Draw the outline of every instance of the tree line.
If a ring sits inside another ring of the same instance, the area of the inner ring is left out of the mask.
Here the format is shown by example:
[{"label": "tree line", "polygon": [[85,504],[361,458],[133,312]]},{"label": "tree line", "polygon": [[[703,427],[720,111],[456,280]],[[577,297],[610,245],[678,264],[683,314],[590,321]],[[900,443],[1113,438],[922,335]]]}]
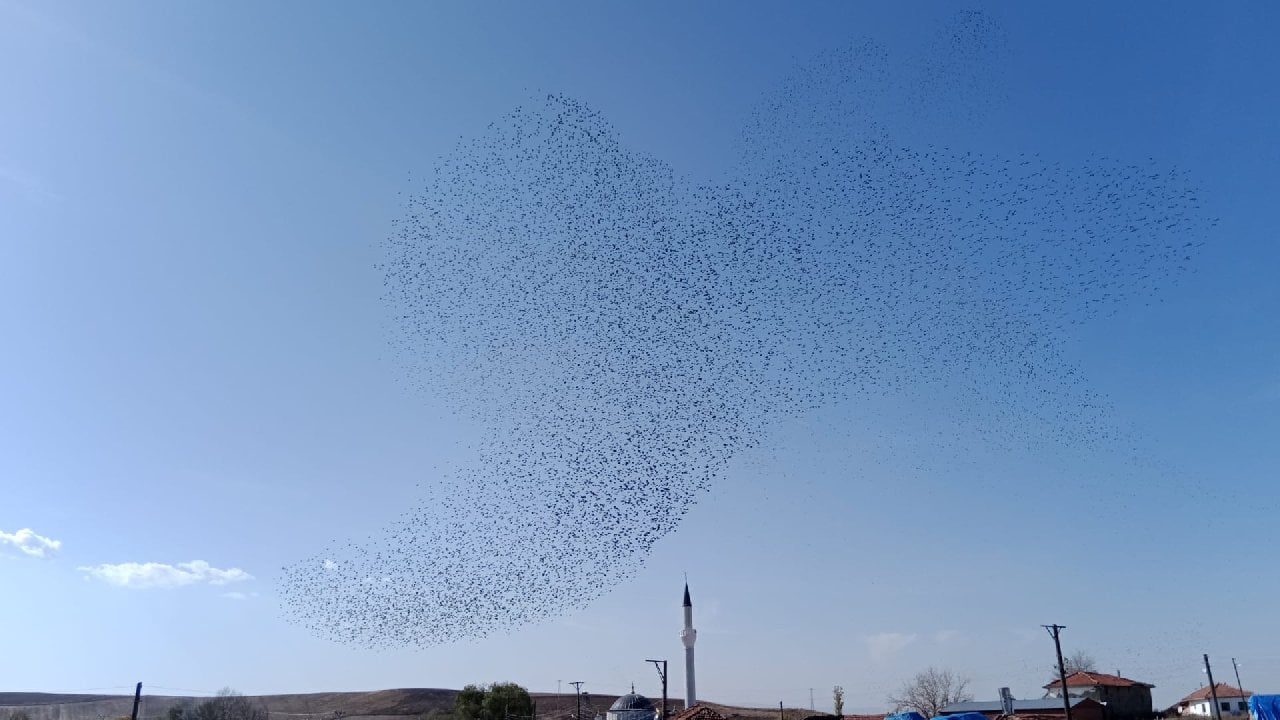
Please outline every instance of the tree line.
[{"label": "tree line", "polygon": [[468,684],[456,695],[451,712],[433,711],[424,714],[423,720],[533,720],[536,716],[536,706],[526,688],[512,682],[497,682],[487,685]]}]

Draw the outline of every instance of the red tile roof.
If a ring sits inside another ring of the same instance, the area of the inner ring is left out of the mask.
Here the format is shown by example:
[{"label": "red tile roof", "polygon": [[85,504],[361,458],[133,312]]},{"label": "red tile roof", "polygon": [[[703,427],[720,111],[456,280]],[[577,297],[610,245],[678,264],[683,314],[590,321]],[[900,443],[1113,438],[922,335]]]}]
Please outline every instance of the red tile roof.
[{"label": "red tile roof", "polygon": [[699,702],[687,708],[672,716],[670,720],[726,720],[724,715],[718,712],[714,709],[704,704]]},{"label": "red tile roof", "polygon": [[[1225,683],[1216,683],[1214,688],[1219,697],[1230,697],[1234,698],[1245,697],[1249,697],[1253,694],[1251,691],[1243,690],[1229,685]],[[1209,686],[1205,686],[1184,697],[1178,704],[1194,702],[1202,700],[1209,699],[1211,695]]]},{"label": "red tile roof", "polygon": [[[1154,685],[1133,680],[1119,676],[1096,672],[1077,671],[1067,676],[1066,683],[1068,688],[1090,686],[1132,687],[1137,686],[1152,688]],[[1043,687],[1047,689],[1059,688],[1062,684],[1060,680],[1056,679]]]}]

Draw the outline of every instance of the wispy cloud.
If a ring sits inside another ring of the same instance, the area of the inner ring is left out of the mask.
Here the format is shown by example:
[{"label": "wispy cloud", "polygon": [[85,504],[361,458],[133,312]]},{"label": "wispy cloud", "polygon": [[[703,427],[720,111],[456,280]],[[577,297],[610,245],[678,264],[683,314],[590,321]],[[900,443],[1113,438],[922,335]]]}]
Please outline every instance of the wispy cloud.
[{"label": "wispy cloud", "polygon": [[0,547],[11,547],[28,556],[42,558],[54,555],[62,545],[61,541],[42,536],[27,528],[23,528],[14,533],[0,532]]},{"label": "wispy cloud", "polygon": [[7,186],[36,201],[42,202],[53,201],[59,201],[63,199],[61,195],[48,189],[48,184],[41,178],[10,165],[0,165],[0,186]]},{"label": "wispy cloud", "polygon": [[949,643],[960,638],[961,633],[959,631],[951,629],[944,629],[936,632],[934,639],[935,643],[941,645]]},{"label": "wispy cloud", "polygon": [[239,568],[219,569],[202,560],[195,560],[190,562],[173,565],[160,563],[121,563],[79,567],[80,571],[86,574],[86,579],[98,580],[114,586],[138,589],[168,589],[198,584],[222,586],[254,579],[252,575]]},{"label": "wispy cloud", "polygon": [[247,593],[236,591],[229,592],[221,593],[221,597],[233,600],[241,601],[253,597],[257,597],[258,593],[255,592]]},{"label": "wispy cloud", "polygon": [[885,661],[891,659],[917,640],[918,635],[914,633],[908,634],[893,632],[885,632],[866,637],[866,642],[868,651],[872,658],[878,661]]}]

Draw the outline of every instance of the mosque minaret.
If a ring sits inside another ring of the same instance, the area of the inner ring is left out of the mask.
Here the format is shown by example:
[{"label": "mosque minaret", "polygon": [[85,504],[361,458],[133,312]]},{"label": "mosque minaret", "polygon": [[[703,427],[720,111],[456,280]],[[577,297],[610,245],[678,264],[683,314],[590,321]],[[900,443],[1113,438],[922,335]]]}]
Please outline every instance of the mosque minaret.
[{"label": "mosque minaret", "polygon": [[685,649],[685,679],[686,683],[685,704],[686,708],[692,707],[696,702],[694,648],[697,632],[693,627],[692,618],[692,605],[688,586],[686,581],[684,590],[683,609],[684,626],[681,632],[681,639]]}]

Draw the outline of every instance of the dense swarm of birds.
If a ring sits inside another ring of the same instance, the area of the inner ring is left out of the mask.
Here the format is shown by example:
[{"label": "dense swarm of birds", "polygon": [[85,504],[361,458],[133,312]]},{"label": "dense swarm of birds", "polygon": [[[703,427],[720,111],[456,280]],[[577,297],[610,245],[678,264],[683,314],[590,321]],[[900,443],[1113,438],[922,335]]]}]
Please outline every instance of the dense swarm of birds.
[{"label": "dense swarm of birds", "polygon": [[744,128],[735,182],[715,186],[682,178],[662,161],[627,149],[601,115],[576,100],[552,94],[517,109],[443,160],[387,245],[386,285],[405,357],[416,378],[487,429],[476,463],[457,472],[443,493],[391,524],[382,535],[336,547],[284,569],[285,613],[323,636],[364,646],[425,645],[486,636],[579,608],[632,573],[735,456],[758,445],[769,424],[782,416],[900,386],[932,384],[964,397],[1015,420],[968,416],[962,423],[1045,433],[1064,443],[1105,441],[1115,430],[1105,407],[1061,353],[1071,325],[1128,302],[1150,298],[1188,266],[1211,225],[1186,177],[1157,164],[1092,158],[1073,164],[1029,155],[1002,157],[918,144],[929,123],[972,116],[1001,92],[990,71],[1002,50],[998,28],[981,14],[964,14],[908,74],[889,72],[889,54],[871,43],[825,55],[803,68],[763,100]]}]

